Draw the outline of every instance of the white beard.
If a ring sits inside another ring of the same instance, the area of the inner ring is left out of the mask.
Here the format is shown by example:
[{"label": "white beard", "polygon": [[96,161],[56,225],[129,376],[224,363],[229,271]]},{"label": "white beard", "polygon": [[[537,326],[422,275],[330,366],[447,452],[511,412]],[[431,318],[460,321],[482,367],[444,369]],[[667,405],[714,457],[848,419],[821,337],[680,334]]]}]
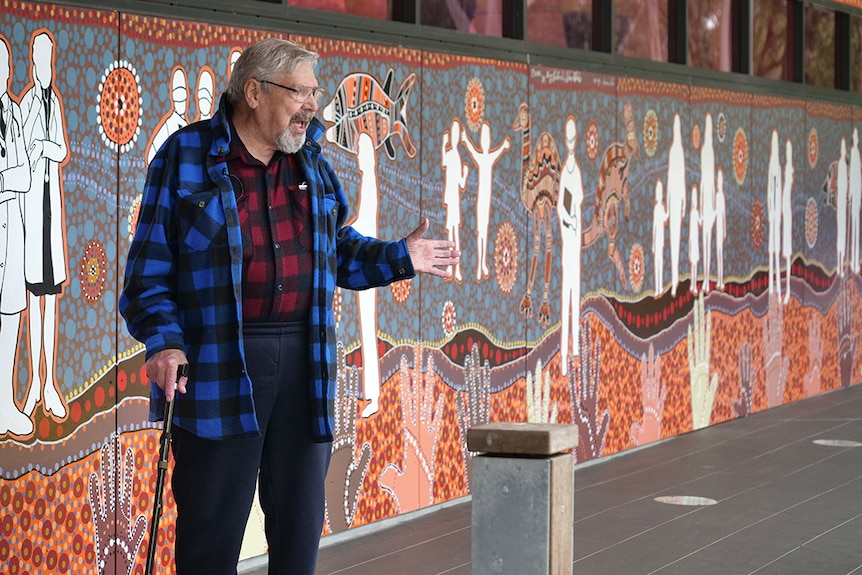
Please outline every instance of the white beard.
[{"label": "white beard", "polygon": [[292,134],[289,129],[279,135],[276,141],[279,150],[286,154],[292,154],[298,152],[304,144],[305,140],[305,134]]}]

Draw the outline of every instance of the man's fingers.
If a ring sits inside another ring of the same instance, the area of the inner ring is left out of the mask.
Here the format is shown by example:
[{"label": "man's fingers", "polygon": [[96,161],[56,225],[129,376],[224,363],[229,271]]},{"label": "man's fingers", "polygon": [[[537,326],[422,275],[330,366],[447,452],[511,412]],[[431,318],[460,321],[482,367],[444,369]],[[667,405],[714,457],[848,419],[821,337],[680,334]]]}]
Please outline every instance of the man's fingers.
[{"label": "man's fingers", "polygon": [[165,391],[166,397],[169,401],[173,399],[177,389],[181,393],[185,393],[188,376],[188,362],[182,351],[170,349],[159,352],[150,358],[147,362],[146,367],[148,379]]},{"label": "man's fingers", "polygon": [[180,393],[185,394],[187,390],[186,388],[186,384],[188,380],[189,372],[189,363],[184,363],[177,366],[176,377],[176,388]]},{"label": "man's fingers", "polygon": [[165,390],[166,400],[169,402],[173,400],[175,395],[175,391],[177,387],[176,383],[173,379],[169,378],[165,380],[164,392]]}]

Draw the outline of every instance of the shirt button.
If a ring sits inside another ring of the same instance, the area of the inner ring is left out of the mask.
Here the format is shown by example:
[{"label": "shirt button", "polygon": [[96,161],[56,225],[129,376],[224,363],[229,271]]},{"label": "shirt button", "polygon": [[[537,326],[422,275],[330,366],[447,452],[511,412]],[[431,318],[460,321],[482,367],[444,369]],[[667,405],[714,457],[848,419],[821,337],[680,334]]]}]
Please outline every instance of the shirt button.
[{"label": "shirt button", "polygon": [[275,250],[279,250],[280,248],[280,243],[276,242],[274,245]]},{"label": "shirt button", "polygon": [[223,175],[227,175],[228,173],[228,172],[227,168],[223,168],[222,173]]},{"label": "shirt button", "polygon": [[198,207],[200,208],[204,208],[206,205],[207,204],[203,201],[201,201],[198,203]]},{"label": "shirt button", "polygon": [[282,292],[283,290],[283,286],[282,284],[278,284],[277,287],[277,291]]},{"label": "shirt button", "polygon": [[406,271],[404,268],[400,268],[398,271],[399,275],[403,275],[407,272]]}]

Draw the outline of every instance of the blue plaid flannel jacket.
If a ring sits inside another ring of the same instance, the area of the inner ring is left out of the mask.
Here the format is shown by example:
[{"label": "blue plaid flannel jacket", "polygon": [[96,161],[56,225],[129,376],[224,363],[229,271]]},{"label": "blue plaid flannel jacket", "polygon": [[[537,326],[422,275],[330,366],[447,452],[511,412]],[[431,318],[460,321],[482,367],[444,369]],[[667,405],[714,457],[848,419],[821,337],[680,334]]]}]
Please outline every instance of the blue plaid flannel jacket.
[{"label": "blue plaid flannel jacket", "polygon": [[[191,365],[187,394],[177,396],[174,423],[199,437],[217,439],[260,434],[252,394],[252,383],[246,373],[241,321],[242,239],[234,191],[224,158],[232,141],[228,119],[230,105],[222,95],[218,113],[210,120],[194,123],[172,134],[152,160],[146,179],[139,219],[128,256],[119,308],[132,336],[146,345],[146,358],[165,349],[183,349]],[[332,441],[336,370],[334,321],[332,302],[335,285],[351,289],[365,289],[413,277],[414,271],[405,241],[389,242],[363,236],[344,223],[348,214],[346,195],[316,141],[325,129],[316,118],[309,127],[305,147],[295,155],[310,194],[315,256],[312,301],[308,322],[311,370],[312,436],[316,441]],[[164,417],[165,393],[151,382],[150,420],[157,421]]]}]

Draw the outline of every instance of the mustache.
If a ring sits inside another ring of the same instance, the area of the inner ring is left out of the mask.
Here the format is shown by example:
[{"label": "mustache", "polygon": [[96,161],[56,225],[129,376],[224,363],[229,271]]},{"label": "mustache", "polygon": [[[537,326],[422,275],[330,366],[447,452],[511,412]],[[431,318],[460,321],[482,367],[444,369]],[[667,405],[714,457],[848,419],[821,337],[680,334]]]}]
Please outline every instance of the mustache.
[{"label": "mustache", "polygon": [[308,123],[314,118],[315,114],[310,112],[304,111],[300,111],[293,115],[291,119],[292,122],[296,121],[300,121]]}]

